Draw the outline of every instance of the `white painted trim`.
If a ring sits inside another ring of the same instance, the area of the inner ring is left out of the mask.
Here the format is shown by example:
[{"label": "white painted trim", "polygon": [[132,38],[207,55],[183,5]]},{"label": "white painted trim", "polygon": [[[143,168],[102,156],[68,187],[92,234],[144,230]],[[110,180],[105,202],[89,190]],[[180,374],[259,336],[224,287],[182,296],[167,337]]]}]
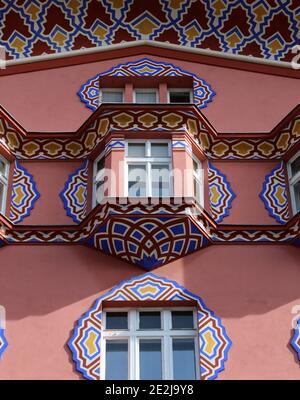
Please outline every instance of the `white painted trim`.
[{"label": "white painted trim", "polygon": [[139,40],[135,41],[104,46],[101,46],[85,49],[66,51],[59,53],[42,55],[6,61],[6,67],[17,65],[28,64],[41,61],[48,61],[58,59],[67,58],[89,54],[100,53],[113,50],[143,46],[149,46],[173,50],[214,57],[245,62],[292,69],[291,63],[289,62],[278,61],[249,56],[239,55],[206,49],[194,48],[180,45],[148,40]]}]

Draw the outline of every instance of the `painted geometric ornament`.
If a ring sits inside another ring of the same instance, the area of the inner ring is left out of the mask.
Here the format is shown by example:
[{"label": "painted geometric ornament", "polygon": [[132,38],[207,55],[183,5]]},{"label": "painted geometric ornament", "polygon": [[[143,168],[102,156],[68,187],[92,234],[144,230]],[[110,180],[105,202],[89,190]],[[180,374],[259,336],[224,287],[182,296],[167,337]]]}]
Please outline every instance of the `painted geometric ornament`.
[{"label": "painted geometric ornament", "polygon": [[13,182],[11,203],[10,214],[10,218],[12,222],[16,224],[22,221],[29,216],[37,200],[39,199],[40,195],[37,190],[36,185],[31,174],[16,160],[15,165],[13,176]]},{"label": "painted geometric ornament", "polygon": [[296,353],[299,361],[300,361],[300,317],[296,322],[296,326],[294,326],[294,331],[293,336],[290,343],[291,345],[291,346]]},{"label": "painted geometric ornament", "polygon": [[78,93],[81,100],[89,108],[94,111],[100,105],[99,100],[99,77],[106,75],[107,76],[153,76],[191,76],[193,79],[193,101],[196,106],[200,108],[206,107],[208,103],[212,101],[213,97],[216,93],[212,89],[210,85],[202,79],[195,75],[169,63],[159,62],[154,61],[147,58],[136,61],[132,61],[125,64],[120,64],[89,79],[86,83],[82,85]]},{"label": "painted geometric ornament", "polygon": [[62,200],[66,211],[68,216],[72,218],[75,223],[79,223],[83,220],[86,215],[87,199],[88,170],[88,160],[86,160],[80,168],[70,175],[65,185],[63,191],[59,194]]},{"label": "painted geometric ornament", "polygon": [[230,185],[225,175],[223,174],[215,167],[208,161],[208,178],[209,188],[210,206],[212,215],[215,221],[220,224],[225,217],[229,215],[232,206],[232,202],[236,196],[232,190]]},{"label": "painted geometric ornament", "polygon": [[8,345],[8,343],[5,336],[5,309],[1,304],[0,307],[0,360],[2,356]]},{"label": "painted geometric ornament", "polygon": [[228,356],[228,352],[232,344],[220,319],[211,311],[207,308],[200,297],[191,293],[186,289],[175,282],[151,273],[146,274],[121,283],[99,298],[96,301],[90,310],[81,317],[77,323],[72,336],[68,343],[69,348],[71,349],[76,368],[86,379],[95,380],[103,379],[104,374],[101,370],[101,346],[102,312],[106,302],[110,302],[117,301],[120,308],[120,301],[126,307],[127,302],[135,301],[150,304],[155,300],[155,307],[160,302],[160,307],[164,306],[165,302],[172,301],[178,302],[179,306],[181,301],[190,302],[197,310],[197,322],[199,345],[199,359],[201,380],[211,380],[216,378],[223,369]]},{"label": "painted geometric ornament", "polygon": [[270,216],[276,219],[277,222],[284,224],[288,221],[289,217],[289,210],[287,192],[285,177],[284,163],[280,162],[265,178],[262,191],[259,195],[265,206]]},{"label": "painted geometric ornament", "polygon": [[175,260],[209,245],[209,240],[205,237],[200,229],[195,222],[185,216],[180,218],[172,216],[153,216],[129,217],[120,217],[114,216],[108,219],[88,241],[87,244],[107,254],[113,255],[119,259],[132,263],[148,271]]}]

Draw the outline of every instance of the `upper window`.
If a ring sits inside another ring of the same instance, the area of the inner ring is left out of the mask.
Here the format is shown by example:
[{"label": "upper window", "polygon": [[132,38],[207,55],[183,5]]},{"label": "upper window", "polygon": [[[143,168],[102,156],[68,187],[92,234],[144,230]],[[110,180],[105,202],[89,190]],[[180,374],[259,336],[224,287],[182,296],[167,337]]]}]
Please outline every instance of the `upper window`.
[{"label": "upper window", "polygon": [[169,97],[169,103],[191,103],[192,101],[192,91],[189,89],[169,89],[168,93]]},{"label": "upper window", "polygon": [[289,161],[288,166],[289,179],[291,195],[292,205],[293,210],[294,214],[295,214],[300,211],[300,153],[298,153]]},{"label": "upper window", "polygon": [[100,103],[122,103],[123,101],[123,90],[121,89],[102,89],[100,92]]},{"label": "upper window", "polygon": [[156,89],[135,89],[134,93],[134,97],[135,103],[157,103],[158,99],[158,93]]},{"label": "upper window", "polygon": [[126,380],[130,379],[153,380],[171,379],[178,380],[194,380],[200,378],[199,363],[198,333],[196,327],[196,309],[147,309],[104,310],[104,327],[101,337],[101,347],[104,351],[101,368],[105,375],[104,379],[111,380]]},{"label": "upper window", "polygon": [[8,167],[8,163],[4,158],[0,157],[0,212],[3,213],[5,212],[6,196],[7,192],[8,178],[9,169]]},{"label": "upper window", "polygon": [[125,189],[125,196],[132,197],[167,197],[171,196],[171,156],[170,141],[148,140],[150,141],[137,141],[133,140],[126,143],[126,157],[125,180],[126,184]]}]

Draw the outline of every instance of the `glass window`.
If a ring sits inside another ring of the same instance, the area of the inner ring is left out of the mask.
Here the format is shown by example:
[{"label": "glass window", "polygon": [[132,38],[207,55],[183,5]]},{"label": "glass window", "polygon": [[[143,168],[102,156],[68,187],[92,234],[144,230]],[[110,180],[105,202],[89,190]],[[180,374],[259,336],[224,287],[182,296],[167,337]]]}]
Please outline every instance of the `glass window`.
[{"label": "glass window", "polygon": [[128,329],[128,316],[127,312],[107,312],[106,315],[106,329]]},{"label": "glass window", "polygon": [[105,378],[108,380],[128,380],[128,342],[123,340],[106,340],[106,357]]},{"label": "glass window", "polygon": [[95,198],[94,205],[95,205],[102,202],[102,201],[105,197],[107,177],[105,175],[105,157],[102,157],[95,162],[94,171],[94,182]]},{"label": "glass window", "polygon": [[161,313],[159,312],[140,312],[139,315],[139,325],[140,329],[144,330],[151,329],[161,329]]},{"label": "glass window", "polygon": [[193,329],[194,327],[193,312],[191,311],[173,311],[172,314],[172,328],[175,329]]},{"label": "glass window", "polygon": [[128,143],[128,157],[145,157],[145,143]]},{"label": "glass window", "polygon": [[123,91],[121,90],[117,90],[103,89],[101,92],[101,102],[104,103],[122,103],[123,101]]},{"label": "glass window", "polygon": [[[104,309],[103,314],[106,322],[104,328],[101,332],[101,340],[99,344],[106,354],[101,357],[101,375],[108,379],[128,379],[132,380],[139,379],[147,380],[176,379],[200,379],[199,350],[199,342],[198,331],[193,328],[193,319],[196,309],[179,309],[157,308],[150,310],[146,308],[140,309],[129,308],[123,311],[113,311]],[[125,320],[128,324],[128,329],[121,329],[126,325]],[[108,328],[113,325],[113,330]],[[175,320],[175,324],[171,321]]]},{"label": "glass window", "polygon": [[198,160],[194,158],[193,161],[193,178],[194,196],[195,198],[200,205],[202,205],[203,201],[202,199],[203,195],[202,173],[201,163]]},{"label": "glass window", "polygon": [[170,181],[170,175],[169,164],[152,164],[151,169],[152,196],[157,197],[168,197],[170,193],[170,187],[169,189]]},{"label": "glass window", "polygon": [[140,380],[158,380],[162,379],[162,356],[161,339],[141,339],[140,342]]},{"label": "glass window", "polygon": [[146,165],[135,165],[129,164],[128,167],[128,196],[131,197],[143,197],[147,196],[146,186],[147,176],[146,178],[147,173],[146,172]]},{"label": "glass window", "polygon": [[136,90],[135,93],[135,102],[138,103],[156,103],[157,101],[157,94],[156,90],[150,90],[144,89],[146,90]]},{"label": "glass window", "polygon": [[175,380],[196,380],[195,350],[195,340],[192,338],[184,338],[182,339],[173,339],[173,371]]},{"label": "glass window", "polygon": [[124,195],[131,197],[167,197],[171,196],[170,176],[171,164],[171,159],[169,151],[169,141],[161,142],[148,140],[142,143],[137,141],[129,141],[127,144],[126,158],[127,172],[127,193]]},{"label": "glass window", "polygon": [[297,155],[292,158],[288,164],[288,170],[290,189],[291,198],[293,211],[294,214],[300,212],[300,153],[297,154]]},{"label": "glass window", "polygon": [[189,90],[185,91],[186,90],[180,90],[176,89],[178,90],[170,90],[169,93],[169,102],[172,103],[191,103],[191,94]]},{"label": "glass window", "polygon": [[8,182],[8,171],[9,173],[8,163],[5,159],[1,158],[0,159],[0,211],[1,213],[5,213],[5,207],[6,197]]},{"label": "glass window", "polygon": [[169,147],[168,143],[151,143],[151,156],[154,157],[168,157],[169,155]]}]

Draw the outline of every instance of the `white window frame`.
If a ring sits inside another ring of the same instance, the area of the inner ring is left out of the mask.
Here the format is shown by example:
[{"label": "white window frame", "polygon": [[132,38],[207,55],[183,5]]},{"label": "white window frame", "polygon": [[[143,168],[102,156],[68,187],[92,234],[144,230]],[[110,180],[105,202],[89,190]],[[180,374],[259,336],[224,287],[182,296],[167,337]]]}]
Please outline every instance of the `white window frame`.
[{"label": "white window frame", "polygon": [[[105,152],[103,151],[95,160],[93,166],[93,189],[92,204],[93,208],[97,206],[98,204],[102,204],[97,202],[96,192],[97,192],[96,178],[98,173],[97,169],[97,165],[99,161],[103,158],[105,163]],[[105,167],[104,169],[104,177],[105,175]],[[104,201],[105,197],[105,195],[103,199]]]},{"label": "white window frame", "polygon": [[0,213],[5,214],[7,198],[8,185],[9,167],[9,163],[5,158],[0,155],[0,160],[4,163],[5,167],[4,171],[4,175],[0,174],[0,181],[3,185],[3,192],[2,205],[0,209]]},{"label": "white window frame", "polygon": [[300,211],[300,210],[297,210],[296,203],[296,201],[294,191],[294,187],[299,181],[300,183],[300,171],[294,176],[292,176],[292,172],[291,165],[296,159],[300,157],[300,151],[299,151],[291,158],[287,164],[288,174],[289,185],[291,200],[292,206],[292,210],[294,215],[298,212]]},{"label": "white window frame", "polygon": [[204,205],[204,175],[203,177],[204,172],[203,170],[201,161],[195,156],[194,155],[192,156],[193,162],[197,163],[199,173],[197,174],[194,169],[194,163],[193,166],[193,189],[194,187],[194,178],[199,184],[199,196],[198,198],[195,192],[194,195],[194,196],[197,202],[203,207]]},{"label": "white window frame", "polygon": [[[158,164],[168,164],[170,173],[169,182],[169,195],[164,198],[173,197],[173,190],[172,167],[172,155],[171,140],[157,139],[151,139],[147,140],[143,139],[134,139],[130,140],[126,140],[125,145],[125,157],[124,180],[125,183],[124,188],[124,196],[128,198],[128,165],[146,165],[146,175],[147,179],[146,186],[146,195],[143,197],[156,197],[152,195],[151,168],[151,165]],[[151,153],[151,143],[155,143],[168,144],[168,157],[158,158],[154,157],[150,157]],[[141,143],[145,143],[145,157],[128,157],[128,143],[133,143],[137,144]]]},{"label": "white window frame", "polygon": [[[124,89],[122,88],[101,88],[99,91],[99,104],[101,104],[103,103],[102,98],[103,98],[102,94],[105,92],[122,92],[122,102],[120,103],[124,103]],[[113,104],[121,104],[118,102],[109,102],[111,103],[106,103],[108,104],[112,103]]]},{"label": "white window frame", "polygon": [[[139,307],[137,308],[104,308],[102,315],[103,321],[100,341],[101,355],[101,360],[100,371],[103,371],[102,379],[106,379],[105,373],[106,371],[106,340],[123,340],[128,342],[128,380],[139,380],[140,369],[139,360],[139,343],[140,339],[161,339],[162,369],[162,380],[173,380],[173,354],[172,339],[194,338],[195,346],[195,360],[196,380],[200,379],[200,348],[198,332],[197,310],[192,307],[173,307],[163,308],[159,307],[151,308]],[[161,329],[151,330],[140,330],[138,326],[139,322],[139,312],[143,311],[161,311]],[[194,329],[172,329],[172,311],[193,311]],[[128,329],[116,330],[118,329],[106,330],[106,312],[128,312]]]},{"label": "white window frame", "polygon": [[[159,93],[158,89],[154,88],[135,88],[133,92],[133,102],[137,104],[155,104],[159,103]],[[156,97],[155,103],[137,103],[136,98],[136,93],[141,93],[143,92],[148,92],[155,93],[155,99]]]},{"label": "white window frame", "polygon": [[[168,88],[168,103],[173,104],[189,104],[193,103],[193,90],[189,88]],[[184,92],[189,92],[190,98],[190,99],[189,103],[171,103],[170,98],[170,92],[179,92],[177,93]]]}]

